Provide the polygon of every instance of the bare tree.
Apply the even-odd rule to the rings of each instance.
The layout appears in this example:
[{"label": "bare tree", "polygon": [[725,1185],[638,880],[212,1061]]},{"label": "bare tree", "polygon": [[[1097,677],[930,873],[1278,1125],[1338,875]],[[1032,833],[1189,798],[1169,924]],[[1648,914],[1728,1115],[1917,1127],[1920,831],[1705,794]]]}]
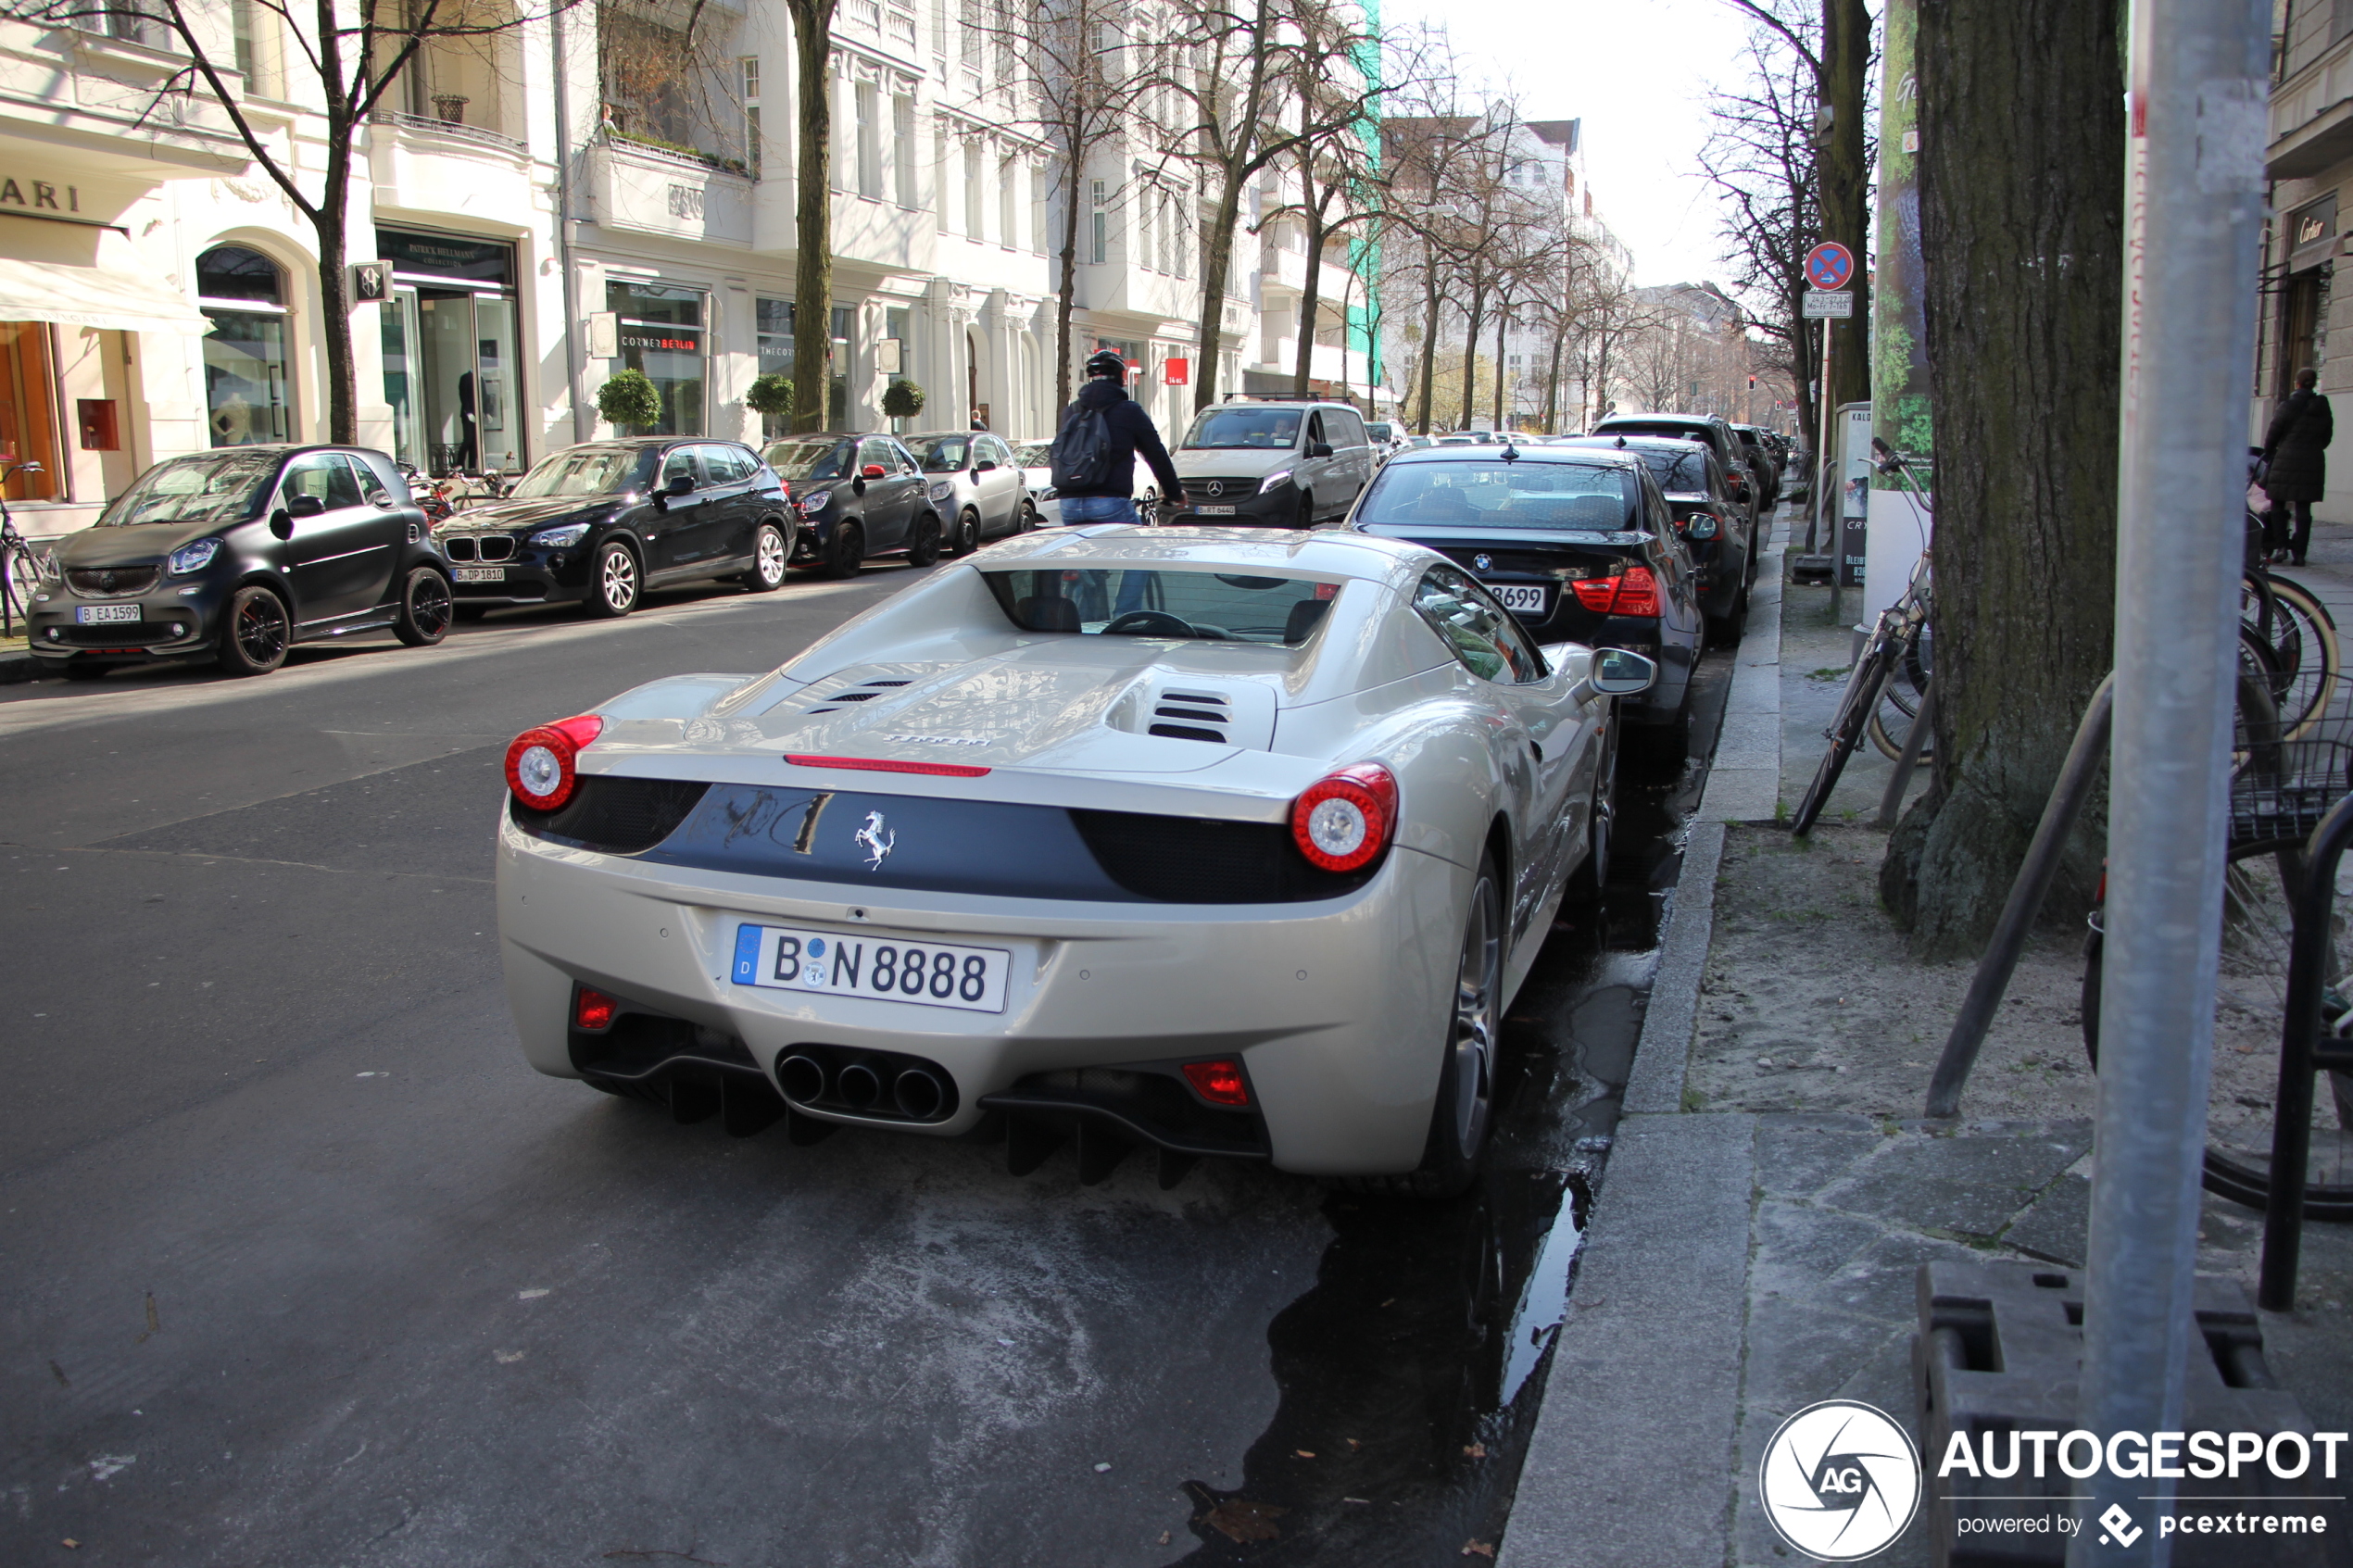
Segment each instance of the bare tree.
[{"label": "bare tree", "polygon": [[280,23],[293,65],[285,96],[311,106],[324,119],[316,175],[307,172],[296,148],[309,150],[307,138],[286,139],[250,118],[240,68],[214,53],[226,39],[216,7],[200,0],[0,0],[0,18],[39,25],[106,30],[110,22],[132,37],[159,31],[185,62],[154,89],[147,113],[166,114],[173,104],[199,96],[223,115],[253,161],[310,226],[315,235],[326,361],[329,440],[352,444],[359,437],[347,262],[351,184],[355,159],[363,154],[363,129],[426,49],[479,49],[570,6],[575,0],[546,0],[534,11],[517,0],[360,0],[357,6],[321,0],[306,8],[295,0],[250,0],[257,12]]},{"label": "bare tree", "polygon": [[831,28],[838,0],[784,0],[793,24],[797,70],[796,116],[799,140],[797,173],[793,427],[801,433],[824,430],[829,412],[831,339]]}]

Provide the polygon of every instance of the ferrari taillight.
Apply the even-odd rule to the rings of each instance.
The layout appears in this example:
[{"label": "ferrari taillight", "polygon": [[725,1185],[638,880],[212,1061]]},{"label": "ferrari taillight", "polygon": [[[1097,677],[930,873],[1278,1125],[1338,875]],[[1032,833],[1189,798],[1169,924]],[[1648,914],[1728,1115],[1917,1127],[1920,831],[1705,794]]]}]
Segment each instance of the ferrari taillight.
[{"label": "ferrari taillight", "polygon": [[604,725],[601,717],[583,714],[524,732],[511,742],[507,752],[504,773],[516,802],[534,810],[553,811],[567,802],[576,787],[575,759],[578,752],[596,739]]},{"label": "ferrari taillight", "polygon": [[1295,800],[1290,818],[1294,839],[1302,854],[1314,864],[1331,872],[1353,872],[1371,862],[1387,847],[1396,826],[1398,791],[1394,776],[1379,763],[1364,763],[1343,769],[1314,784]]}]

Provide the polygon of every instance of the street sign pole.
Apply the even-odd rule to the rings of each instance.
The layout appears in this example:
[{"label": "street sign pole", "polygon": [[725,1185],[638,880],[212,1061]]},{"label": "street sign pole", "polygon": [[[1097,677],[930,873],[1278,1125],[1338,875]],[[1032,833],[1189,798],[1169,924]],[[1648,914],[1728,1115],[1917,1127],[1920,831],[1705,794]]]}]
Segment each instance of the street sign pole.
[{"label": "street sign pole", "polygon": [[[1831,613],[1834,626],[1843,618],[1843,546],[1835,489],[1832,446],[1834,420],[1834,401],[1831,391],[1832,342],[1836,319],[1825,316],[1823,321],[1820,391],[1818,407],[1818,457],[1821,474],[1812,512],[1826,534],[1825,545],[1832,563],[1830,580]],[[1809,544],[1808,554],[1817,553]]]},{"label": "street sign pole", "polygon": [[[2090,1203],[2079,1425],[2098,1439],[2182,1428],[2190,1357],[2208,1354],[2194,1319],[2193,1296],[2223,897],[2242,540],[2214,520],[2234,516],[2246,486],[2244,370],[2255,350],[2269,88],[2270,0],[2136,0],[2131,8],[2114,711],[2095,1173]],[[2077,1485],[2077,1527],[2066,1557],[2072,1568],[2167,1563],[2175,1467],[2136,1475],[2105,1464]]]}]

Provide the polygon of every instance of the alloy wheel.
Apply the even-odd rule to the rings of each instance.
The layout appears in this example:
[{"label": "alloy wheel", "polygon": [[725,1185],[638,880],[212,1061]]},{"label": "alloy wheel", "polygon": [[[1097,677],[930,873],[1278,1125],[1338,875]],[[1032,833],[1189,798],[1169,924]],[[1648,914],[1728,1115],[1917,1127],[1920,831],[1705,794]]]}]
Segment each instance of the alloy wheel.
[{"label": "alloy wheel", "polygon": [[439,572],[428,571],[422,575],[411,591],[409,608],[409,621],[427,641],[437,641],[447,633],[454,619],[454,607],[448,584]]},{"label": "alloy wheel", "polygon": [[756,569],[761,582],[770,586],[780,584],[784,580],[786,569],[785,543],[780,533],[772,527],[763,527],[759,533],[756,549]]},{"label": "alloy wheel", "polygon": [[273,594],[263,592],[248,596],[237,612],[234,633],[239,647],[252,664],[265,669],[277,663],[286,651],[288,629],[284,608]]},{"label": "alloy wheel", "polygon": [[637,571],[635,558],[626,548],[614,547],[604,553],[599,569],[599,589],[605,606],[610,613],[617,615],[624,613],[633,607],[638,592]]},{"label": "alloy wheel", "polygon": [[1483,877],[1474,888],[1458,972],[1451,1043],[1451,1070],[1455,1073],[1454,1132],[1457,1148],[1467,1154],[1482,1147],[1491,1108],[1502,958],[1493,882]]}]

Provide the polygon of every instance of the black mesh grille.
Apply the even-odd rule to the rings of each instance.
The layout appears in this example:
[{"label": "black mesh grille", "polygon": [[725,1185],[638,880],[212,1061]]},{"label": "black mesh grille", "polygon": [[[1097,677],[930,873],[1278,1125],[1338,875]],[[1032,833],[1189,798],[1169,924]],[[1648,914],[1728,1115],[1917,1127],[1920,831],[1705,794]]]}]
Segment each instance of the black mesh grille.
[{"label": "black mesh grille", "polygon": [[1286,825],[1073,809],[1070,815],[1082,838],[1108,875],[1122,887],[1143,897],[1176,903],[1252,903],[1302,901],[1338,897],[1363,885],[1378,867],[1379,859],[1353,873],[1333,873],[1314,866],[1299,851]]},{"label": "black mesh grille", "polygon": [[453,562],[472,562],[477,558],[475,539],[470,536],[455,536],[443,539],[441,543],[446,558]]},{"label": "black mesh grille", "polygon": [[160,580],[161,567],[155,565],[98,568],[73,568],[65,572],[67,579],[76,592],[85,596],[100,597],[131,596],[150,591]]},{"label": "black mesh grille", "polygon": [[683,822],[710,787],[706,783],[594,775],[580,778],[572,798],[555,812],[544,813],[526,809],[510,797],[510,817],[523,831],[538,837],[566,841],[605,853],[636,854],[656,847]]},{"label": "black mesh grille", "polygon": [[69,625],[57,629],[61,634],[51,640],[60,645],[87,647],[120,648],[141,647],[171,641],[186,633],[174,633],[169,622],[139,621],[105,623],[89,626]]}]

